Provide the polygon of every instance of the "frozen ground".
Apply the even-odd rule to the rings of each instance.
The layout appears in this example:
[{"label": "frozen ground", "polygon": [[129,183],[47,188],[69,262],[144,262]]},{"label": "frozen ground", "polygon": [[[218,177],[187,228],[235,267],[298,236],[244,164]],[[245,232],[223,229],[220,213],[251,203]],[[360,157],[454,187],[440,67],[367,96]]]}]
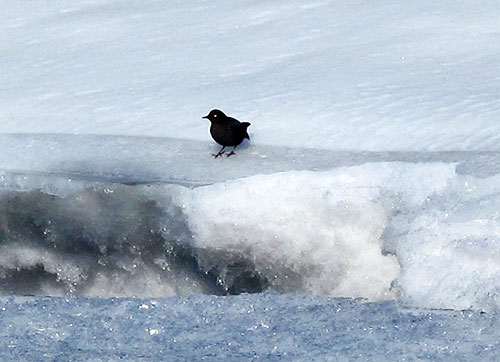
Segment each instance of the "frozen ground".
[{"label": "frozen ground", "polygon": [[[0,292],[1,356],[5,359],[135,359],[233,359],[374,360],[495,360],[500,292],[500,147],[500,78],[498,74],[500,11],[496,1],[389,2],[283,1],[276,2],[246,1],[230,4],[219,1],[169,2],[149,0],[134,4],[116,0],[3,1],[0,6]],[[207,122],[200,117],[215,107],[250,123],[251,142],[239,147],[234,157],[214,160],[210,155],[219,148],[209,139]]]}]

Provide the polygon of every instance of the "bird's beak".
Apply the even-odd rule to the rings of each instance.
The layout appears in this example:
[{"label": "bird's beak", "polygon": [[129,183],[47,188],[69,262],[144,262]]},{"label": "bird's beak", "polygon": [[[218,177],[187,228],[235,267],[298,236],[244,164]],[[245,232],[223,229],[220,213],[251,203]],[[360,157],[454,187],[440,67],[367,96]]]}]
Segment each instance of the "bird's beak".
[{"label": "bird's beak", "polygon": [[201,118],[208,119],[208,114],[207,116],[204,116]]}]

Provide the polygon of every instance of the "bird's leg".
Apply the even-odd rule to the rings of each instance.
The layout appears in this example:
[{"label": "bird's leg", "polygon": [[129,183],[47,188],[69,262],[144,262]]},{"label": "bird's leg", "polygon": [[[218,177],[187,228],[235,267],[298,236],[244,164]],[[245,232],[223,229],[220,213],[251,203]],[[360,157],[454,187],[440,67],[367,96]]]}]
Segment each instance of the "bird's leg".
[{"label": "bird's leg", "polygon": [[211,154],[215,157],[213,158],[216,158],[222,155],[223,153],[224,155],[224,152],[225,146],[223,146],[220,151],[216,154]]},{"label": "bird's leg", "polygon": [[230,157],[230,156],[235,154],[234,149],[235,151],[236,146],[234,146],[232,151],[226,155],[228,156],[226,157]]}]

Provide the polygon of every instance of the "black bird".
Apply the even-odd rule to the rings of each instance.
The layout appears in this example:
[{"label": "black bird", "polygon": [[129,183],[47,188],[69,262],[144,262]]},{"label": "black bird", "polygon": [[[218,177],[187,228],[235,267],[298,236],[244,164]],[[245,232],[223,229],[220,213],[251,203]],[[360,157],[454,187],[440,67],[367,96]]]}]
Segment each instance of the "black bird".
[{"label": "black bird", "polygon": [[250,139],[246,129],[251,125],[247,122],[240,122],[234,118],[226,116],[223,112],[217,109],[213,109],[207,116],[202,117],[210,120],[211,124],[210,129],[210,133],[212,137],[218,144],[222,145],[221,149],[218,153],[213,155],[216,158],[224,154],[225,147],[232,146],[233,150],[226,156],[228,157],[235,154],[234,150],[245,138]]}]

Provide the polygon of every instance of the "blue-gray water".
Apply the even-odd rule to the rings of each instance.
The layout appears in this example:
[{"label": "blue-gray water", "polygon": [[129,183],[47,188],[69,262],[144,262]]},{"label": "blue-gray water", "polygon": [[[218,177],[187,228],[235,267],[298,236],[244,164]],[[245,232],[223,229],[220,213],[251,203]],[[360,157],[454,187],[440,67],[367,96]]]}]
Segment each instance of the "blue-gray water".
[{"label": "blue-gray water", "polygon": [[226,297],[201,295],[183,298],[175,297],[164,299],[90,299],[86,298],[0,297],[0,361],[39,361],[44,360],[71,361],[114,361],[119,360],[140,361],[230,361],[241,360],[350,361],[354,360],[375,361],[495,361],[500,344],[499,315],[468,311],[432,311],[403,309],[393,302],[366,303],[350,299],[334,299],[297,295],[276,295],[266,293]]}]

